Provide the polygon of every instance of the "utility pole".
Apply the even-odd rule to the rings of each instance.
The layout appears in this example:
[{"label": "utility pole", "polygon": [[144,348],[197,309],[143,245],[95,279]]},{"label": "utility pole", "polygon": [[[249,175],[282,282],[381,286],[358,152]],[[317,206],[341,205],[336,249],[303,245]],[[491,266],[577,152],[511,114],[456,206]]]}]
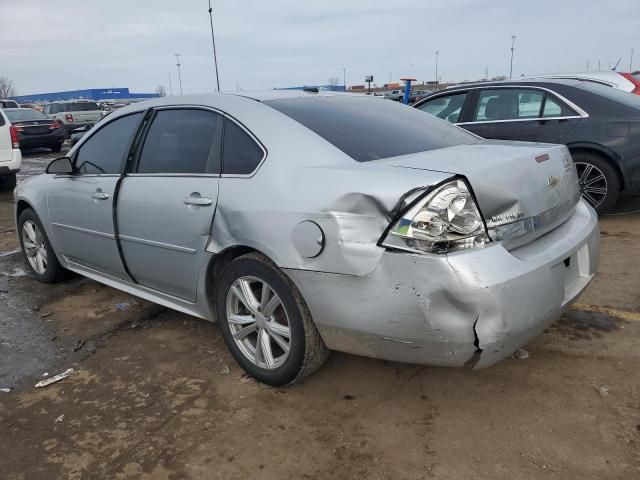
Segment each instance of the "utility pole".
[{"label": "utility pole", "polygon": [[439,82],[438,71],[439,51],[436,51],[435,54],[435,70],[436,82],[435,87],[436,91],[438,90]]},{"label": "utility pole", "polygon": [[184,94],[183,93],[181,79],[181,72],[180,68],[181,66],[179,58],[181,54],[178,53],[174,54],[177,60],[177,61],[176,65],[178,70],[179,84],[180,95]]},{"label": "utility pole", "polygon": [[171,73],[169,71],[168,74],[169,83],[170,91],[170,95],[173,96],[172,83],[171,77]]},{"label": "utility pole", "polygon": [[488,64],[485,68],[485,81],[487,81],[489,77],[489,66]]},{"label": "utility pole", "polygon": [[343,72],[343,80],[344,90],[346,93],[347,88],[346,85],[346,68],[344,67],[342,68]]},{"label": "utility pole", "polygon": [[509,78],[512,79],[513,65],[514,52],[514,48],[516,37],[517,36],[513,35],[511,36],[512,42],[511,48],[510,71]]},{"label": "utility pole", "polygon": [[586,65],[586,71],[589,72],[589,68],[590,64],[589,60],[587,60]]},{"label": "utility pole", "polygon": [[208,0],[209,7],[208,12],[209,12],[211,32],[213,49],[214,63],[215,70],[216,76],[217,87],[217,91],[220,92],[219,74],[218,71],[217,60],[215,40],[214,33],[212,15],[212,11],[211,0]]},{"label": "utility pole", "polygon": [[629,71],[632,72],[633,70],[633,66],[632,68],[633,62],[634,48],[631,48],[630,52],[630,56]]},{"label": "utility pole", "polygon": [[598,71],[601,71],[601,62],[602,61],[598,60]]}]

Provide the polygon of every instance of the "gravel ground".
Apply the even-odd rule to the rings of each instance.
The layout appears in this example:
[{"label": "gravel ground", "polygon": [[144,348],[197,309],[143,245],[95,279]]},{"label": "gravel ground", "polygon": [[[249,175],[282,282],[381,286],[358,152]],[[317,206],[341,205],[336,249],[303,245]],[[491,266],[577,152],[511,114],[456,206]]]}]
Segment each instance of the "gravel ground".
[{"label": "gravel ground", "polygon": [[[0,395],[0,477],[8,479],[97,478],[139,479],[234,478],[455,479],[623,479],[640,478],[640,380],[638,374],[640,331],[640,214],[601,217],[602,253],[600,273],[572,311],[526,347],[530,358],[505,360],[494,367],[476,372],[398,364],[333,353],[325,367],[299,384],[283,389],[267,388],[244,376],[227,351],[216,326],[163,308],[80,277],[52,286],[39,284],[26,271],[19,255],[6,253],[16,248],[11,195],[0,193],[0,387],[12,389]],[[40,171],[54,155],[41,152],[25,155],[24,176]],[[66,380],[38,390],[33,387],[37,381],[72,367],[77,371]],[[618,211],[640,210],[640,198],[627,198]]]}]

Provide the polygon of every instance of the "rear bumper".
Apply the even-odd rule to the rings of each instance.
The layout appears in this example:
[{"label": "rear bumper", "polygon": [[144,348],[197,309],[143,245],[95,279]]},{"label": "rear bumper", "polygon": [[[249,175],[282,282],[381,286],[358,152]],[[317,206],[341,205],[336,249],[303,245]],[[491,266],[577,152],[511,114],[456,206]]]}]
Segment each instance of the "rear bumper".
[{"label": "rear bumper", "polygon": [[362,277],[293,270],[286,271],[303,294],[323,339],[329,348],[350,353],[395,361],[444,366],[461,366],[473,359],[477,368],[489,366],[508,356],[539,334],[561,315],[582,292],[592,279],[597,268],[599,253],[599,230],[596,213],[581,200],[574,214],[561,226],[525,246],[508,252],[500,243],[481,249],[459,252],[445,256],[386,252],[377,268],[372,274]]},{"label": "rear bumper", "polygon": [[11,159],[7,162],[0,162],[0,176],[4,176],[13,173],[17,173],[20,169],[22,161],[22,155],[20,149],[12,149],[12,155]]},{"label": "rear bumper", "polygon": [[34,135],[22,136],[19,137],[19,143],[21,148],[29,148],[48,147],[56,145],[64,142],[65,138],[63,133],[60,128],[54,133],[50,133],[38,135]]}]

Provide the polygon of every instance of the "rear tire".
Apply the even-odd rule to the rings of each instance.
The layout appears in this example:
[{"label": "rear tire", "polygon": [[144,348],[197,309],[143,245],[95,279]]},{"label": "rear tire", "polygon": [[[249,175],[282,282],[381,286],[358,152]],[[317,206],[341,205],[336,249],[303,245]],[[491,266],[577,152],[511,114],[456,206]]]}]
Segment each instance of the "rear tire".
[{"label": "rear tire", "polygon": [[38,281],[45,283],[54,283],[64,279],[66,275],[66,271],[60,264],[38,217],[32,209],[27,208],[20,215],[18,222],[18,233],[20,242],[20,246],[28,266]]},{"label": "rear tire", "polygon": [[577,152],[572,155],[577,171],[583,198],[595,209],[598,214],[605,213],[613,208],[619,199],[622,187],[621,180],[615,167],[607,160],[598,154],[590,152]]},{"label": "rear tire", "polygon": [[50,147],[52,152],[56,152],[56,153],[61,151],[62,147],[62,143],[58,143],[60,144],[56,144]]},{"label": "rear tire", "polygon": [[0,191],[9,191],[13,190],[16,186],[17,182],[17,178],[15,173],[13,173],[6,176],[0,177]]},{"label": "rear tire", "polygon": [[217,317],[224,341],[237,362],[247,373],[263,383],[276,386],[292,383],[310,374],[319,368],[328,357],[329,352],[319,334],[304,300],[294,284],[281,270],[262,254],[252,253],[240,257],[229,263],[221,275],[216,300]]}]

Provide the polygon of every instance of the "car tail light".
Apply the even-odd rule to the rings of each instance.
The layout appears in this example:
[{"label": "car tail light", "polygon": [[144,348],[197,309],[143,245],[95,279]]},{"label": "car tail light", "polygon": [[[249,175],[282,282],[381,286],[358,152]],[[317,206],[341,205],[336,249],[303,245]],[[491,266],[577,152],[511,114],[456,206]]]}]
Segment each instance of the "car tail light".
[{"label": "car tail light", "polygon": [[19,131],[23,131],[22,127],[16,127],[15,125],[11,125],[10,128],[10,135],[12,144],[12,148],[17,149],[19,149],[19,140],[18,133]]},{"label": "car tail light", "polygon": [[73,121],[73,115],[71,114],[66,114],[65,117],[66,121],[70,123],[74,122]]},{"label": "car tail light", "polygon": [[640,95],[640,82],[636,77],[637,74],[638,76],[638,72],[633,72],[635,73],[621,73],[621,75],[630,81],[634,84],[634,89],[632,92],[633,94]]},{"label": "car tail light", "polygon": [[413,199],[392,223],[379,242],[379,246],[406,251],[421,253],[434,253],[441,254],[481,246],[490,242],[485,225],[475,201],[466,183],[461,178],[443,184]]},{"label": "car tail light", "polygon": [[49,127],[49,129],[57,129],[61,128],[61,124],[56,121],[54,121]]}]

